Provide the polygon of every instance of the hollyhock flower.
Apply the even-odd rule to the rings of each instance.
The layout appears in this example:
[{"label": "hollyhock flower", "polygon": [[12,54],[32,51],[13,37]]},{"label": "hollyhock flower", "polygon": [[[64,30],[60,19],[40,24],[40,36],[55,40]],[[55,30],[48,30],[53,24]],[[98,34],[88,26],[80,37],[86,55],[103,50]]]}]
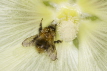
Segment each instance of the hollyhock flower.
[{"label": "hollyhock flower", "polygon": [[[107,71],[107,19],[107,1],[105,0],[0,0],[0,71]],[[42,18],[43,18],[42,24],[43,28],[48,26],[51,24],[58,24],[57,25],[55,40],[61,40],[64,42],[56,44],[55,44],[57,52],[57,57],[58,59],[54,61],[49,58],[49,56],[44,53],[40,54],[36,51],[35,46],[25,47],[22,46],[22,42],[27,38],[34,35],[38,34],[39,25]],[[51,22],[54,20],[54,22],[52,23]]]}]

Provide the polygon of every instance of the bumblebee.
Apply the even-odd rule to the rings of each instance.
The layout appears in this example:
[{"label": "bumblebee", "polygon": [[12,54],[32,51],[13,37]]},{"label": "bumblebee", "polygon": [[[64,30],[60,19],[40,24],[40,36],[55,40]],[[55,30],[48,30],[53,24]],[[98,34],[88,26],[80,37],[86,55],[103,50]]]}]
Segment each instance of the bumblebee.
[{"label": "bumblebee", "polygon": [[50,25],[49,26],[44,28],[43,30],[42,26],[42,22],[43,18],[40,23],[39,34],[35,35],[25,39],[22,43],[22,44],[24,47],[35,46],[39,54],[40,53],[47,53],[48,55],[53,61],[57,59],[57,53],[55,45],[55,43],[60,43],[63,42],[59,40],[55,41],[54,41],[56,33],[56,26],[58,25],[54,24],[50,23],[52,24]]}]

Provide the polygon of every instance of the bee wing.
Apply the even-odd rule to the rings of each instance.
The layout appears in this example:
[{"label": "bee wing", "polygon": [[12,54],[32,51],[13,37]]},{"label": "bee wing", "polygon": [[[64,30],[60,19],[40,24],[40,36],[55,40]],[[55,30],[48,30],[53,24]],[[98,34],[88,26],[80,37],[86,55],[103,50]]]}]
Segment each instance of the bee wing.
[{"label": "bee wing", "polygon": [[55,46],[51,46],[53,47],[49,47],[47,51],[47,52],[49,56],[53,61],[57,59],[57,52]]},{"label": "bee wing", "polygon": [[22,43],[22,46],[26,47],[33,46],[35,43],[34,39],[35,41],[36,39],[38,36],[39,35],[35,35],[30,37],[29,37],[25,39]]}]

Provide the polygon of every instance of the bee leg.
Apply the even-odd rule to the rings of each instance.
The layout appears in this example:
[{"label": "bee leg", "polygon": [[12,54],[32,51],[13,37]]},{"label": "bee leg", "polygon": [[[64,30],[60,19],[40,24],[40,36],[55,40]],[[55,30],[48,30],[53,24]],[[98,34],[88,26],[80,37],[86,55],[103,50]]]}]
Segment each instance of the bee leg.
[{"label": "bee leg", "polygon": [[60,40],[56,40],[58,41],[54,41],[54,43],[62,43],[62,41]]},{"label": "bee leg", "polygon": [[42,23],[43,17],[40,23],[39,34],[41,32],[42,28]]}]

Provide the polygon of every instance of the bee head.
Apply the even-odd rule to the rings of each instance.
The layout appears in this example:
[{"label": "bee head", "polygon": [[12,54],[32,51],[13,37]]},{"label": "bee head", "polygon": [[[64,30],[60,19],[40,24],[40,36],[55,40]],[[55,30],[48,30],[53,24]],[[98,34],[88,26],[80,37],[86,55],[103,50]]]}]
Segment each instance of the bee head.
[{"label": "bee head", "polygon": [[54,30],[52,31],[56,31],[56,24],[51,24],[53,25],[48,26],[48,28]]}]

